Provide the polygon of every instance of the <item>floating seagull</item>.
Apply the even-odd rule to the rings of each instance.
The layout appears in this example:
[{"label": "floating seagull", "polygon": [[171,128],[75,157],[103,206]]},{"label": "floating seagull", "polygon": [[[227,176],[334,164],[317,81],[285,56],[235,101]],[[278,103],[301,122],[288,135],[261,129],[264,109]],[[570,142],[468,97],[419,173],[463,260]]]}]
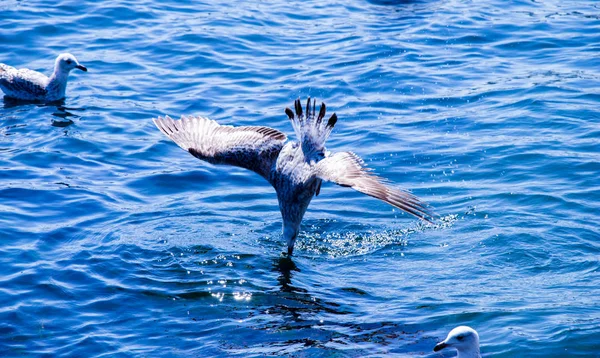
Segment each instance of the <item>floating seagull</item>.
[{"label": "floating seagull", "polygon": [[19,69],[0,63],[0,87],[6,96],[14,99],[21,100],[52,102],[64,98],[67,84],[68,75],[71,70],[76,68],[81,70],[87,72],[87,68],[80,64],[73,55],[66,53],[59,55],[56,59],[53,73],[49,78],[42,73],[26,69]]},{"label": "floating seagull", "polygon": [[435,346],[433,350],[436,352],[441,350],[447,347],[451,347],[456,349],[458,353],[456,358],[481,358],[478,333],[473,329],[467,326],[459,326],[450,331],[446,339]]},{"label": "floating seagull", "polygon": [[183,116],[178,121],[168,117],[153,119],[156,126],[170,139],[197,158],[213,164],[228,164],[252,170],[267,180],[276,191],[283,220],[283,233],[288,249],[288,256],[292,254],[302,219],[313,196],[319,194],[322,181],[330,181],[342,186],[350,187],[358,191],[384,201],[425,221],[431,222],[433,216],[424,203],[410,193],[386,186],[387,182],[372,173],[358,156],[351,152],[332,153],[326,150],[325,143],[338,119],[335,113],[325,122],[326,105],[322,102],[318,116],[315,112],[315,101],[312,103],[308,98],[305,115],[299,99],[295,101],[295,113],[287,107],[285,112],[290,119],[299,142],[287,141],[287,135],[275,129],[261,126],[237,126],[219,125],[216,121],[201,117]]}]

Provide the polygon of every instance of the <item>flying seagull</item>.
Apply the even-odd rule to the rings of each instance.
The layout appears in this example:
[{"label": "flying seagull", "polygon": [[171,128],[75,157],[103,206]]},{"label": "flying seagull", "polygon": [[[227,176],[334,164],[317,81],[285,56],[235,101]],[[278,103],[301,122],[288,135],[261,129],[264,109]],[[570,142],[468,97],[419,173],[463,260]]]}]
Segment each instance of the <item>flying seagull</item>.
[{"label": "flying seagull", "polygon": [[87,73],[87,68],[79,63],[73,55],[65,53],[60,55],[56,58],[53,74],[49,77],[39,72],[26,69],[19,69],[0,63],[0,87],[6,96],[15,99],[20,100],[39,101],[50,102],[59,100],[65,97],[68,76],[71,70],[76,68]]},{"label": "flying seagull", "polygon": [[450,331],[446,339],[435,346],[434,351],[436,352],[448,347],[454,348],[458,351],[457,358],[481,358],[478,333],[473,329],[467,326],[459,326]]},{"label": "flying seagull", "polygon": [[252,170],[267,180],[276,191],[283,220],[283,235],[287,243],[288,255],[292,255],[302,219],[313,196],[318,195],[323,181],[329,181],[358,191],[386,202],[427,222],[433,221],[433,215],[422,201],[408,192],[390,187],[386,181],[372,173],[358,156],[351,152],[332,153],[326,150],[325,143],[337,121],[337,117],[335,113],[325,122],[326,107],[324,102],[316,114],[316,101],[312,102],[309,96],[304,113],[299,99],[295,101],[295,112],[286,107],[285,112],[291,121],[296,135],[299,141],[287,141],[287,135],[275,129],[262,126],[238,126],[220,125],[216,121],[201,117],[182,116],[180,120],[174,120],[167,116],[153,119],[156,126],[168,137],[185,150],[197,158],[213,164],[228,164]]}]

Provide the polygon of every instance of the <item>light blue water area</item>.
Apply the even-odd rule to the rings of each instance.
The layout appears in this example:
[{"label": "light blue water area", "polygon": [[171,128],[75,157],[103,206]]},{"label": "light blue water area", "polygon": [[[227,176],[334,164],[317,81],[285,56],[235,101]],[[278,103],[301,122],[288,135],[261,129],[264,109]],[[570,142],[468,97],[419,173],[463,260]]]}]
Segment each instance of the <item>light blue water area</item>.
[{"label": "light blue water area", "polygon": [[[600,357],[600,6],[597,1],[457,1],[268,1],[264,2],[98,1],[4,1],[0,2],[0,62],[49,73],[58,52],[72,52],[90,72],[72,71],[64,105],[11,104],[6,100],[0,111],[0,356],[264,356],[455,356],[452,350],[433,354],[432,349],[455,325],[470,325],[479,331],[484,357]],[[332,151],[353,150],[375,171],[430,203],[441,217],[434,226],[425,226],[385,204],[346,188],[325,184],[305,217],[293,261],[282,260],[281,219],[274,191],[260,176],[238,168],[213,166],[195,159],[161,134],[150,121],[157,115],[203,114],[224,124],[273,126],[295,138],[284,108],[309,95],[324,101],[340,118],[327,146]]]}]

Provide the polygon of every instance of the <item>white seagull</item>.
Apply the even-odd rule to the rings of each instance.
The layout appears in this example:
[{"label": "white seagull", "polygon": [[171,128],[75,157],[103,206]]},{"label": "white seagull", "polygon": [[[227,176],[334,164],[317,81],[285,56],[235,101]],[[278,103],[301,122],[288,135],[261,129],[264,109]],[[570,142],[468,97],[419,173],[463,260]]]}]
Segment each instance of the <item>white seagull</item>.
[{"label": "white seagull", "polygon": [[481,358],[478,333],[473,329],[467,326],[459,326],[450,331],[446,339],[435,346],[433,350],[436,352],[448,347],[454,348],[458,351],[457,358]]},{"label": "white seagull", "polygon": [[348,187],[386,202],[423,220],[430,222],[435,217],[418,198],[408,192],[387,186],[387,181],[373,174],[356,154],[349,152],[332,153],[326,150],[325,143],[338,119],[335,113],[325,122],[326,105],[322,103],[318,115],[315,114],[315,101],[308,98],[305,115],[299,99],[295,101],[295,113],[287,107],[285,112],[290,119],[299,142],[289,141],[284,133],[272,128],[260,126],[237,126],[219,125],[216,121],[201,117],[182,116],[180,120],[174,120],[167,116],[153,119],[156,126],[170,139],[197,158],[213,164],[228,164],[252,170],[267,180],[275,188],[283,221],[283,235],[287,243],[288,255],[292,255],[302,219],[313,196],[319,194],[322,181],[330,181],[342,186]]},{"label": "white seagull", "polygon": [[67,52],[59,55],[56,59],[53,74],[49,77],[39,72],[26,69],[19,69],[0,63],[0,87],[6,96],[18,100],[39,101],[50,102],[59,100],[65,97],[68,76],[71,70],[76,68],[83,71],[87,72],[87,68],[79,63],[75,57]]}]

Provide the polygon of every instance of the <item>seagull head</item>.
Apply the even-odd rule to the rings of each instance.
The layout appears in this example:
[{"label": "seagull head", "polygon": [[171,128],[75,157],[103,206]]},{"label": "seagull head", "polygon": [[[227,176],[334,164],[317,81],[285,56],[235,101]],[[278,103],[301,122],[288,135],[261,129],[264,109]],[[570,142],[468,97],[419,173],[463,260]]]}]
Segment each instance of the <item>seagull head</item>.
[{"label": "seagull head", "polygon": [[63,53],[58,56],[55,63],[55,70],[59,70],[61,72],[65,73],[69,73],[71,70],[76,68],[85,72],[87,72],[87,68],[79,63],[77,59],[71,54],[67,53]]},{"label": "seagull head", "polygon": [[459,357],[463,356],[472,357],[479,357],[479,337],[477,332],[473,329],[467,326],[459,326],[450,331],[446,339],[435,346],[433,350],[436,352],[448,347],[455,348],[458,352]]}]

